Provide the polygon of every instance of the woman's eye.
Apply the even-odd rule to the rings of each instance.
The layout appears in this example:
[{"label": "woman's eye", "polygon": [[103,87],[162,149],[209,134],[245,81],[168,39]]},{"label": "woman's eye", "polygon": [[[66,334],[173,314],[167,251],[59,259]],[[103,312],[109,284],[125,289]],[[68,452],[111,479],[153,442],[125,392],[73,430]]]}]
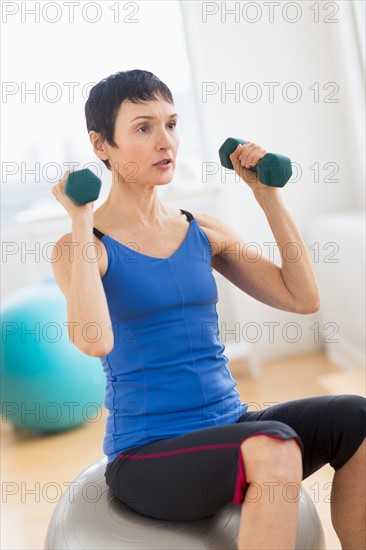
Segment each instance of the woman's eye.
[{"label": "woman's eye", "polygon": [[[168,125],[171,127],[175,128],[177,124],[175,123],[177,122],[170,122]],[[146,126],[143,126],[138,129],[139,131],[145,129],[146,129],[149,127],[145,125]],[[144,130],[142,133],[146,133]]]}]

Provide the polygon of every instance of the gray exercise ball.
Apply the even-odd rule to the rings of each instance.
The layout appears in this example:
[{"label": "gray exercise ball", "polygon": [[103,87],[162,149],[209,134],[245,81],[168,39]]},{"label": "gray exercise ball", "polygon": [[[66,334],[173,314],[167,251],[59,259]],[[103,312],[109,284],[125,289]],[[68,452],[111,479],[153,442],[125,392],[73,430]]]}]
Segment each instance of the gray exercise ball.
[{"label": "gray exercise ball", "polygon": [[[206,549],[237,550],[238,546],[237,542],[242,505],[229,504],[219,510],[215,515],[199,520],[189,521],[164,521],[146,517],[137,513],[114,497],[106,483],[104,475],[107,459],[104,457],[81,473],[62,496],[52,516],[47,532],[44,546],[45,550],[83,549],[88,550],[136,550]],[[295,550],[325,550],[325,545],[323,529],[315,507],[308,493],[302,487],[299,505],[298,527]]]}]

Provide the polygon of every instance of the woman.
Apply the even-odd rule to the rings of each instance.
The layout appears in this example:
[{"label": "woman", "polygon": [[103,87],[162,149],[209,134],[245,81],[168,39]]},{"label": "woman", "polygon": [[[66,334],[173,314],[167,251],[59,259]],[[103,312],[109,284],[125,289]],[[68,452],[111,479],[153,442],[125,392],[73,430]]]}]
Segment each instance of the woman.
[{"label": "woman", "polygon": [[[229,370],[219,334],[216,309],[217,293],[212,267],[245,292],[267,305],[290,312],[306,314],[319,310],[319,292],[308,251],[295,224],[285,206],[279,189],[263,185],[248,168],[255,166],[266,152],[254,143],[240,144],[230,157],[236,172],[250,188],[266,215],[281,252],[282,268],[262,257],[256,262],[256,252],[246,248],[244,239],[230,227],[211,215],[172,209],[160,201],[156,187],[169,184],[173,179],[179,143],[173,97],[168,87],[149,71],[134,70],[113,74],[93,87],[85,107],[87,128],[94,152],[111,171],[112,183],[108,199],[93,213],[93,203],[76,207],[63,192],[68,171],[51,191],[71,216],[73,230],[58,241],[55,251],[62,249],[61,259],[53,263],[55,277],[67,301],[70,340],[83,352],[100,358],[107,378],[105,405],[109,411],[103,449],[108,458],[105,481],[117,497],[142,515],[167,520],[192,520],[209,516],[228,503],[243,503],[238,548],[294,548],[301,481],[329,462],[335,470],[331,505],[332,521],[343,548],[361,548],[365,534],[364,477],[366,414],[364,397],[353,395],[324,396],[295,400],[258,411],[247,411],[248,404],[242,403]],[[284,252],[287,243],[296,243],[297,261]],[[98,253],[94,262],[84,251],[92,241]],[[233,245],[246,253],[231,254]]]}]

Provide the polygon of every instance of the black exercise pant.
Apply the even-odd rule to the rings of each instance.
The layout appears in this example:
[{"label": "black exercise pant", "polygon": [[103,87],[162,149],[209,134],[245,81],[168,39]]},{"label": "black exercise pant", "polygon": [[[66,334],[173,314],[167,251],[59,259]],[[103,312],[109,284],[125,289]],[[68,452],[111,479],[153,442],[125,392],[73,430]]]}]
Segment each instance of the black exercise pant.
[{"label": "black exercise pant", "polygon": [[106,468],[106,481],[115,496],[135,511],[149,517],[166,520],[187,521],[204,518],[213,514],[230,502],[238,504],[243,501],[248,485],[245,479],[245,472],[240,445],[246,438],[261,434],[284,440],[295,439],[302,451],[303,480],[328,463],[337,471],[348,461],[359,447],[366,435],[366,399],[361,396],[344,394],[335,396],[322,396],[293,400],[272,406],[264,410],[250,411],[241,416],[236,423],[202,429],[171,438],[157,440],[119,454]]}]

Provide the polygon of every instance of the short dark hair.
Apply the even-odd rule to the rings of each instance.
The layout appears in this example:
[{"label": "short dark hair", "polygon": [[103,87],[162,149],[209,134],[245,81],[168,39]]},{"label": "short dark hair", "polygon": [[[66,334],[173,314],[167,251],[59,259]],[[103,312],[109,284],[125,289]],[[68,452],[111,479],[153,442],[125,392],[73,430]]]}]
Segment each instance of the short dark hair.
[{"label": "short dark hair", "polygon": [[[115,73],[102,80],[91,89],[85,105],[85,113],[87,129],[88,133],[93,130],[101,134],[102,139],[107,141],[110,146],[118,147],[114,140],[115,121],[120,107],[123,101],[127,99],[134,103],[140,103],[144,101],[155,100],[161,98],[169,103],[174,104],[173,96],[169,88],[156,76],[151,72],[143,70],[136,69]],[[102,160],[110,171],[111,168],[108,160]]]}]

